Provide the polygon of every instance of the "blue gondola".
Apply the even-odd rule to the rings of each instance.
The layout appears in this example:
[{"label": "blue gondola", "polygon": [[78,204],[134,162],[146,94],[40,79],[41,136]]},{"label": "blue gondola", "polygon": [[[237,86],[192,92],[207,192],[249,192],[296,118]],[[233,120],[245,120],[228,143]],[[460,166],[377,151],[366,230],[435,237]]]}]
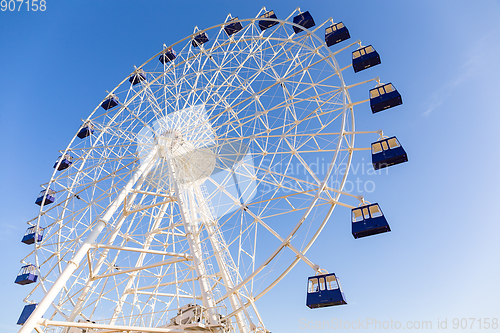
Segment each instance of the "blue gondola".
[{"label": "blue gondola", "polygon": [[352,209],[352,233],[355,239],[360,238],[391,231],[391,230],[379,206],[376,202],[375,204],[371,204]]},{"label": "blue gondola", "polygon": [[34,283],[37,281],[36,269],[35,265],[30,264],[22,267],[15,281],[16,284],[24,285]]},{"label": "blue gondola", "polygon": [[38,243],[42,241],[43,237],[44,228],[39,227],[35,226],[32,226],[27,229],[23,238],[22,237],[22,242],[28,245],[35,243],[35,239]]},{"label": "blue gondola", "polygon": [[275,11],[271,10],[261,15],[259,18],[261,18],[258,23],[260,29],[263,31],[269,28],[278,24],[279,23],[278,21],[270,20],[265,20],[268,19],[277,19],[277,17],[274,12]]},{"label": "blue gondola", "polygon": [[[41,206],[43,201],[43,205],[47,205],[53,203],[55,200],[55,191],[51,189],[46,190],[43,190],[40,192],[38,197],[35,202],[36,204]],[[45,192],[47,191],[47,195],[45,196]],[[45,200],[44,201],[44,196],[45,198]]]},{"label": "blue gondola", "polygon": [[138,84],[138,83],[146,80],[146,78],[145,73],[141,70],[136,72],[130,76],[129,81],[132,85],[134,85]]},{"label": "blue gondola", "polygon": [[38,304],[28,304],[27,306],[26,304],[17,322],[17,325],[22,325],[25,323],[36,308]]},{"label": "blue gondola", "polygon": [[376,88],[370,90],[370,104],[373,114],[384,110],[390,108],[403,104],[402,101],[401,95],[391,83],[387,83],[389,84],[382,85]]},{"label": "blue gondola", "polygon": [[159,60],[162,64],[168,63],[176,58],[176,54],[174,50],[172,48],[168,48],[160,55]]},{"label": "blue gondola", "polygon": [[356,73],[370,67],[377,65],[381,63],[379,55],[373,47],[370,45],[365,47],[360,48],[352,53],[352,64],[355,73]]},{"label": "blue gondola", "polygon": [[350,38],[350,35],[348,30],[345,25],[341,22],[339,22],[339,23],[331,25],[330,27],[326,28],[325,33],[325,41],[328,47],[329,47]]},{"label": "blue gondola", "polygon": [[90,123],[85,123],[80,130],[77,135],[80,139],[82,139],[86,137],[91,135],[94,131],[93,129],[93,125]]},{"label": "blue gondola", "polygon": [[405,151],[395,136],[389,138],[385,139],[372,143],[371,147],[372,151],[372,164],[375,170],[406,162],[409,160]]},{"label": "blue gondola", "polygon": [[230,36],[238,32],[243,29],[241,22],[236,22],[230,23],[230,22],[238,20],[238,17],[235,17],[228,21],[229,24],[224,26],[224,29],[227,35]]},{"label": "blue gondola", "polygon": [[[316,25],[311,15],[308,11],[307,11],[298,15],[293,18],[293,23],[294,23],[303,27],[306,29],[308,29]],[[298,27],[294,26],[293,25],[293,29],[296,35],[297,34],[299,33],[304,30]]]},{"label": "blue gondola", "polygon": [[193,47],[197,47],[209,41],[208,34],[207,36],[206,32],[202,32],[194,37],[192,40],[192,45]]},{"label": "blue gondola", "polygon": [[338,279],[333,272],[329,274],[317,275],[308,278],[308,290],[306,304],[310,309],[332,306],[347,304],[346,300]]},{"label": "blue gondola", "polygon": [[[73,159],[71,155],[67,154],[63,154],[65,155],[59,156],[59,157],[55,163],[54,166],[55,169],[57,166],[57,170],[60,171],[67,169],[73,163],[72,160]],[[58,165],[59,163],[59,167]]]},{"label": "blue gondola", "polygon": [[102,108],[106,110],[108,110],[118,105],[119,104],[119,100],[118,97],[111,93],[101,105]]}]

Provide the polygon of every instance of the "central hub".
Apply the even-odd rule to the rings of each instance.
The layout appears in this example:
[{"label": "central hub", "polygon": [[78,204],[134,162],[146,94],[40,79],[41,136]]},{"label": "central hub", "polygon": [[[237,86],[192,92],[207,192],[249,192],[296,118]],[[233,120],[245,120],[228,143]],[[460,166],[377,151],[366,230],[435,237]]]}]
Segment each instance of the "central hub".
[{"label": "central hub", "polygon": [[214,132],[210,121],[203,105],[196,105],[168,113],[164,116],[155,120],[140,130],[137,136],[137,150],[141,163],[147,162],[145,158],[154,147],[157,153],[147,177],[147,183],[157,188],[167,189],[172,187],[172,180],[182,184],[202,183],[213,173],[217,163],[217,150]]},{"label": "central hub", "polygon": [[190,144],[184,140],[181,132],[174,130],[165,130],[163,133],[155,138],[155,145],[157,146],[158,150],[159,157],[164,158],[168,157],[166,155],[173,157],[183,153],[183,149],[185,153],[188,148],[195,149],[194,145]]},{"label": "central hub", "polygon": [[204,180],[213,173],[217,160],[216,155],[210,147],[196,148],[192,142],[185,140],[181,132],[176,130],[166,130],[155,138],[154,143],[157,147],[158,151],[158,160],[157,164],[161,164],[166,163],[168,158],[171,161],[176,180],[181,183],[192,183],[199,180]]}]

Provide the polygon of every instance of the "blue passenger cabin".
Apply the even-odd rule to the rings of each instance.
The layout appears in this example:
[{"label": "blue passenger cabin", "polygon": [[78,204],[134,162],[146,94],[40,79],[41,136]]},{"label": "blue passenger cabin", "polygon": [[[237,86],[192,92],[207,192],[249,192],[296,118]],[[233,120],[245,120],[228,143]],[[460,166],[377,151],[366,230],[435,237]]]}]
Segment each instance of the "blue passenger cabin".
[{"label": "blue passenger cabin", "polygon": [[[311,27],[315,26],[315,23],[311,15],[308,11],[307,11],[298,15],[293,18],[293,23],[294,23],[307,29],[311,28]],[[295,33],[296,34],[297,34],[304,30],[293,25],[293,29]]]},{"label": "blue passenger cabin", "polygon": [[[47,205],[53,203],[55,200],[55,191],[51,189],[47,189],[47,190],[43,190],[40,192],[38,197],[35,202],[37,205],[41,206],[43,201],[43,205]],[[45,195],[45,192],[47,191],[47,194]],[[44,198],[44,196],[45,197],[45,201]]]},{"label": "blue passenger cabin", "polygon": [[275,11],[271,10],[263,14],[259,17],[260,19],[258,22],[259,28],[263,31],[274,26],[278,24],[280,22],[273,20],[265,20],[268,19],[277,19],[277,17],[274,12]]},{"label": "blue passenger cabin", "polygon": [[203,32],[195,36],[194,37],[192,40],[192,45],[193,47],[197,47],[209,41],[208,34],[207,36],[206,32]]},{"label": "blue passenger cabin", "polygon": [[135,85],[141,82],[146,80],[146,78],[145,73],[141,70],[142,71],[137,71],[133,74],[130,76],[129,81],[132,85]]},{"label": "blue passenger cabin", "polygon": [[373,114],[384,110],[390,108],[403,104],[402,99],[400,94],[392,84],[393,83],[387,83],[389,84],[382,85],[376,88],[370,90],[370,104]]},{"label": "blue passenger cabin", "polygon": [[36,269],[35,265],[30,264],[22,267],[15,281],[16,284],[24,285],[34,283],[37,281]]},{"label": "blue passenger cabin", "polygon": [[24,325],[24,323],[25,323],[36,308],[38,304],[28,304],[27,306],[26,304],[17,322],[17,325]]},{"label": "blue passenger cabin", "polygon": [[372,164],[375,170],[384,168],[398,164],[403,163],[408,161],[407,155],[405,151],[395,136],[389,138],[385,139],[372,143],[371,147],[372,153]]},{"label": "blue passenger cabin", "polygon": [[94,132],[93,127],[94,126],[90,123],[88,122],[84,124],[80,130],[77,135],[80,139],[84,139],[84,138],[89,136]]},{"label": "blue passenger cabin", "polygon": [[119,104],[119,100],[118,97],[111,93],[101,105],[102,108],[106,110],[108,110],[118,105]]},{"label": "blue passenger cabin", "polygon": [[331,26],[326,28],[325,33],[325,41],[328,47],[334,45],[350,38],[350,35],[348,30],[345,25],[341,22],[339,22],[339,23],[331,25]]},{"label": "blue passenger cabin", "polygon": [[22,242],[28,245],[30,245],[36,242],[41,242],[43,238],[44,228],[43,228],[36,226],[30,226],[26,231],[23,238],[22,237]]},{"label": "blue passenger cabin", "polygon": [[232,22],[238,20],[238,17],[234,17],[236,18],[233,18],[227,22],[228,24],[224,26],[224,29],[227,35],[230,36],[238,32],[243,29],[241,22]]},{"label": "blue passenger cabin", "polygon": [[360,48],[352,53],[352,64],[355,73],[376,65],[381,63],[379,55],[373,47],[370,45],[365,47]]},{"label": "blue passenger cabin", "polygon": [[333,272],[329,274],[317,275],[308,278],[308,288],[306,304],[310,309],[332,306],[347,304],[346,300],[338,279]]},{"label": "blue passenger cabin", "polygon": [[376,202],[375,204],[370,204],[356,208],[352,209],[352,233],[355,239],[369,236],[377,234],[391,231],[391,230],[379,206]]},{"label": "blue passenger cabin", "polygon": [[68,154],[64,154],[64,155],[58,157],[57,161],[55,162],[54,167],[55,169],[57,166],[57,170],[60,171],[67,169],[73,163],[72,160],[73,160],[72,156]]},{"label": "blue passenger cabin", "polygon": [[162,64],[165,64],[169,62],[174,60],[176,58],[176,54],[174,50],[172,48],[168,48],[160,55],[159,60]]}]

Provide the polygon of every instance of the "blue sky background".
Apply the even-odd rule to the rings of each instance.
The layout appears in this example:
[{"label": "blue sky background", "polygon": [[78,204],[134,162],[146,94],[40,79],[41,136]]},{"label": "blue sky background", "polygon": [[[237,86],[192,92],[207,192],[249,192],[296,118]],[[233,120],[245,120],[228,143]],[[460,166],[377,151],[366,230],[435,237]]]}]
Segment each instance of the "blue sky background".
[{"label": "blue sky background", "polygon": [[[40,184],[48,181],[59,150],[65,148],[82,122],[109,91],[139,65],[161,50],[163,43],[170,44],[192,33],[194,26],[205,28],[222,22],[228,13],[241,18],[254,17],[262,6],[275,10],[279,18],[285,18],[298,6],[310,12],[318,24],[331,17],[346,24],[354,40],[373,45],[381,55],[382,65],[345,79],[350,84],[379,75],[384,82],[392,82],[403,96],[404,105],[372,116],[367,103],[356,109],[357,128],[367,130],[383,129],[387,135],[396,135],[409,155],[409,162],[389,169],[389,174],[369,175],[360,168],[349,180],[375,183],[374,193],[363,193],[369,201],[380,203],[393,232],[354,241],[350,233],[350,210],[338,206],[326,229],[308,254],[313,261],[339,276],[349,305],[312,310],[305,306],[306,278],[313,272],[304,264],[299,264],[287,278],[258,303],[267,326],[272,332],[304,332],[309,324],[311,331],[329,331],[325,325],[320,330],[315,321],[366,321],[370,319],[381,321],[432,321],[432,331],[437,331],[437,320],[448,319],[448,330],[453,331],[453,318],[500,318],[499,244],[499,178],[500,109],[499,105],[500,1],[245,1],[73,1],[47,0],[46,12],[0,12],[0,136],[2,160],[0,171],[2,212],[0,218],[1,287],[0,328],[2,332],[17,332],[16,322],[23,307],[22,300],[30,289],[13,283],[20,266],[19,260],[29,251],[20,241],[26,229],[26,221],[37,215],[38,207],[34,203]],[[369,163],[369,155],[357,154],[355,163]],[[477,321],[471,331],[478,331]]]}]

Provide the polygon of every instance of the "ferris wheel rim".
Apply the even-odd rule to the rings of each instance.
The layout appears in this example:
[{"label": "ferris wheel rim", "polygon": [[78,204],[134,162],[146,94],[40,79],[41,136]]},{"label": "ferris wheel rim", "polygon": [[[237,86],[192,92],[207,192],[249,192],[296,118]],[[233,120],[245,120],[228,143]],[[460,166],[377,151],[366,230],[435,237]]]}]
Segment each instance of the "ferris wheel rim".
[{"label": "ferris wheel rim", "polygon": [[[201,33],[209,31],[213,29],[224,27],[227,23],[222,23],[205,29],[199,30],[167,47],[170,48],[185,41],[190,40],[195,36]],[[126,80],[138,70],[143,68],[147,64],[165,51],[162,50],[148,60],[118,84],[109,94],[113,94]],[[132,101],[152,83],[162,77],[160,76],[152,82],[149,82],[137,92],[135,96],[126,102],[128,103],[122,107],[127,107]],[[268,19],[277,22],[283,25],[286,24],[303,29],[303,27],[288,21],[279,19]],[[343,95],[347,95],[347,98],[350,99],[348,95],[342,75],[342,74],[339,70],[337,74],[342,84]],[[85,122],[90,121],[95,113],[106,99],[106,96],[97,106],[89,116]],[[237,22],[244,22],[248,21],[253,23],[258,19],[255,18],[251,19],[242,19],[234,20]],[[70,147],[76,138],[76,133],[63,154],[71,151]],[[331,51],[326,45],[322,45],[324,49],[328,50],[333,61],[337,62]],[[54,177],[58,170],[54,170],[53,174],[49,183],[49,187],[54,181]],[[320,38],[312,32],[307,31],[308,35],[320,40]],[[342,134],[339,138],[336,151],[338,151],[342,138]],[[341,189],[346,181],[347,172],[341,183]],[[336,153],[332,160],[332,164],[334,164],[337,157]],[[353,153],[349,153],[349,165]],[[354,124],[354,119],[352,114],[351,123]],[[326,180],[329,176],[329,172],[325,177]],[[342,128],[346,127],[343,120],[343,124]],[[315,203],[311,203],[311,207],[313,207]],[[294,233],[288,236],[287,239],[294,234]],[[40,209],[41,211],[43,208],[43,204]],[[303,46],[305,44],[297,43]],[[335,64],[338,70],[338,64]],[[346,104],[344,102],[344,110]],[[304,215],[308,214],[309,210]],[[270,258],[275,256],[273,254]],[[96,139],[99,140],[100,136]],[[261,32],[262,35],[265,32]],[[284,249],[284,246],[280,247]],[[338,196],[340,196],[339,192]]]},{"label": "ferris wheel rim", "polygon": [[[190,39],[201,32],[209,31],[213,29],[223,27],[226,23],[222,23],[209,28],[198,31],[183,39],[171,45],[170,47],[174,46],[182,42]],[[342,83],[343,96],[349,100],[350,98],[343,79],[340,69],[337,64],[338,76]],[[334,165],[339,152],[341,143],[345,135],[342,133],[339,137],[336,147],[336,151],[331,164]],[[345,122],[346,113],[348,112],[345,101],[344,102],[342,128],[341,132],[343,132],[346,125]],[[76,134],[70,142],[64,153],[69,153],[73,144],[77,136]],[[138,68],[141,69],[152,60],[165,51],[162,50]],[[88,117],[86,121],[90,121],[101,105],[102,101]],[[55,181],[57,170],[54,171],[48,184],[48,188]],[[115,87],[109,94],[112,94],[126,81],[129,76],[127,76],[124,80]],[[142,87],[140,91],[136,93],[136,95],[128,101],[129,104],[136,98],[140,92],[144,91],[148,87]],[[351,116],[351,125],[354,130],[354,114],[351,106],[350,110]],[[346,172],[343,178],[340,189],[342,189],[345,183],[348,171]],[[317,235],[319,236],[320,231],[328,219],[327,217],[318,229]],[[237,20],[242,22],[249,21],[254,22],[258,20],[255,18],[253,19],[247,19]],[[293,25],[293,23],[283,20],[276,20],[283,24]],[[350,151],[348,156],[348,165],[350,165],[352,157],[352,151]],[[314,206],[314,202],[311,202],[310,207],[307,212],[303,216],[307,215]],[[324,45],[322,46],[328,50],[334,62],[335,58],[330,50]],[[323,180],[324,181],[330,177],[331,169]],[[307,33],[319,40],[319,38],[313,33]],[[39,216],[43,210],[44,205],[41,205]],[[311,241],[310,245],[312,245],[317,238]],[[321,191],[321,190],[317,190],[317,197]],[[296,224],[297,230],[300,228],[300,225]],[[337,200],[341,194],[337,193]],[[355,134],[350,134],[353,139]],[[162,76],[160,75],[156,80],[157,80]],[[39,219],[36,224],[39,225]],[[278,253],[284,247],[282,246]],[[152,83],[148,82],[148,86]],[[104,133],[100,133],[101,137]],[[103,101],[107,99],[104,97]],[[135,71],[131,73],[133,75]]]}]

